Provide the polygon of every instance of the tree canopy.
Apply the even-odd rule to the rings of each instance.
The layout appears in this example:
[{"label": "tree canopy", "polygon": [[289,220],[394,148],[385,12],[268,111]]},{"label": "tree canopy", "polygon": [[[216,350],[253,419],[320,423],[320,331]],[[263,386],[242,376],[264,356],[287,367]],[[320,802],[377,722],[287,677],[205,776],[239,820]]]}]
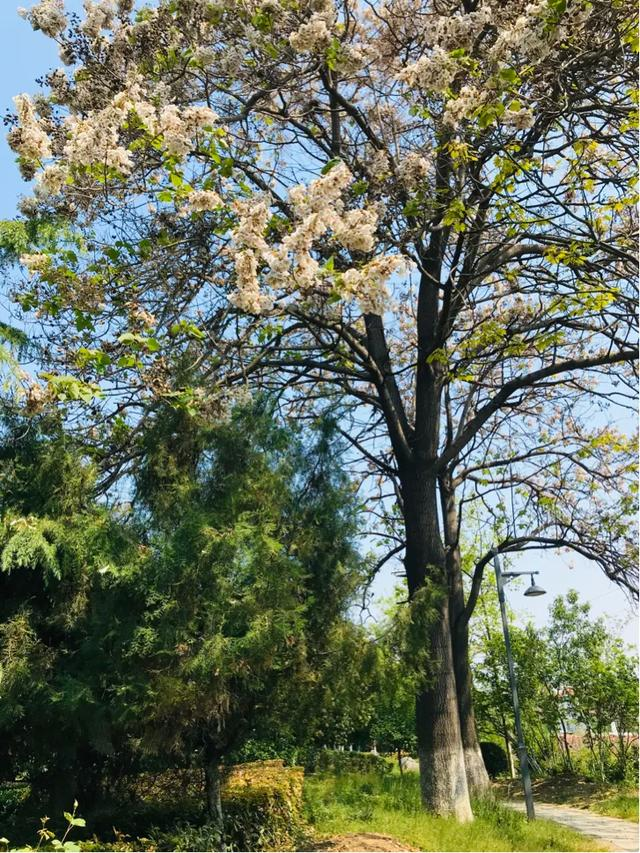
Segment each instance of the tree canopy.
[{"label": "tree canopy", "polygon": [[500,551],[569,547],[597,562],[614,582],[638,591],[633,530],[632,442],[613,425],[612,406],[627,406],[634,393],[636,279],[634,173],[635,9],[625,0],[517,0],[492,6],[478,0],[394,0],[372,3],[185,0],[89,2],[82,17],[65,15],[62,0],[42,0],[25,15],[33,26],[58,42],[64,67],[47,73],[42,95],[19,95],[9,138],[26,180],[35,179],[35,193],[21,205],[30,222],[56,224],[58,239],[21,255],[29,277],[16,297],[25,312],[36,311],[48,367],[30,397],[88,403],[91,418],[79,417],[101,454],[105,487],[135,463],[138,437],[147,413],[168,402],[189,412],[223,410],[240,386],[272,390],[290,415],[314,418],[319,410],[335,410],[368,487],[373,518],[384,518],[390,548],[379,563],[403,552],[409,595],[425,598],[433,618],[426,642],[440,672],[418,697],[418,738],[426,806],[469,819],[467,788],[485,785],[472,713],[466,627],[477,598],[488,554],[479,559],[470,595],[464,598],[459,533],[469,515],[491,521]]}]

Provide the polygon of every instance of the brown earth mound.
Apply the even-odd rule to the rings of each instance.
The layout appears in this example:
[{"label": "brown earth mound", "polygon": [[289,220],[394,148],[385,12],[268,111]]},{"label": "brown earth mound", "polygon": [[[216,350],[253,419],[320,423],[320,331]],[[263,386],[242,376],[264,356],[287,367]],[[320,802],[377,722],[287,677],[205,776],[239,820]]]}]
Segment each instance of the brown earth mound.
[{"label": "brown earth mound", "polygon": [[358,834],[354,833],[337,836],[317,842],[305,849],[312,851],[335,851],[335,853],[356,853],[360,851],[411,851],[415,849],[392,837],[373,833],[366,833]]}]

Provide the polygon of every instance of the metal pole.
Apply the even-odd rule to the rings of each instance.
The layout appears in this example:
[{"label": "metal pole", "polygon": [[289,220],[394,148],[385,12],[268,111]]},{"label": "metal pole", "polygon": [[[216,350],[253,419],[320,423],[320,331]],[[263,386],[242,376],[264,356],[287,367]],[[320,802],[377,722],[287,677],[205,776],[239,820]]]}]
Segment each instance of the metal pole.
[{"label": "metal pole", "polygon": [[505,602],[504,585],[498,554],[494,549],[493,554],[493,560],[505,642],[509,676],[514,712],[517,741],[517,747],[528,820],[535,820],[535,815],[531,779],[527,751],[523,735],[515,669],[512,654]]}]

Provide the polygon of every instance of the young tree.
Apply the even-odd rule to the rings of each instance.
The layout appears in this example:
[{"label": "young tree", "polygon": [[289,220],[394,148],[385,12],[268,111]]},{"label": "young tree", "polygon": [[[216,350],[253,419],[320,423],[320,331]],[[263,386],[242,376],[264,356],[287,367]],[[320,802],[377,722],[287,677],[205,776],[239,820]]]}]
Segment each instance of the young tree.
[{"label": "young tree", "polygon": [[[26,178],[37,177],[36,195],[22,206],[29,217],[66,217],[81,239],[22,257],[32,282],[18,297],[25,309],[37,308],[50,348],[49,392],[77,399],[103,388],[95,409],[96,441],[110,448],[112,473],[126,469],[141,413],[163,399],[191,408],[244,382],[278,390],[290,414],[340,405],[345,435],[381,490],[375,513],[391,516],[393,555],[403,551],[408,592],[433,614],[426,639],[434,666],[417,698],[417,728],[424,804],[440,813],[470,818],[468,788],[486,785],[473,719],[467,628],[488,556],[480,560],[468,601],[463,590],[458,537],[470,502],[499,517],[500,551],[568,546],[597,561],[614,581],[634,589],[637,577],[628,535],[630,444],[598,412],[628,400],[633,384],[635,288],[632,113],[634,10],[625,0],[518,0],[491,6],[481,0],[389,0],[384,4],[313,0],[292,4],[271,0],[168,0],[134,10],[134,0],[86,2],[84,18],[65,17],[62,0],[42,0],[26,15],[34,27],[57,40],[68,68],[50,72],[44,96],[18,96],[10,140]],[[515,510],[508,530],[503,513],[505,489]]]},{"label": "young tree", "polygon": [[[593,620],[588,603],[581,601],[575,589],[558,598],[549,606],[549,622],[542,630],[530,624],[523,626],[511,624],[513,653],[518,675],[518,685],[527,745],[539,765],[548,770],[557,768],[559,759],[564,770],[570,773],[579,772],[579,761],[568,736],[577,723],[585,730],[585,746],[590,750],[589,773],[603,781],[613,777],[624,778],[630,767],[631,741],[630,735],[637,727],[637,659],[608,628],[602,619]],[[482,606],[474,619],[473,638],[476,705],[483,730],[502,736],[508,744],[512,737],[512,707],[505,654],[498,614],[492,605],[491,596],[483,595]],[[617,737],[611,732],[615,722]]]},{"label": "young tree", "polygon": [[138,481],[140,498],[153,510],[150,559],[141,566],[131,590],[145,602],[127,654],[136,662],[136,669],[149,674],[130,712],[142,722],[143,748],[162,754],[168,752],[187,764],[197,755],[205,771],[208,810],[213,819],[222,824],[219,766],[231,751],[239,748],[257,724],[277,726],[279,719],[291,717],[289,702],[276,702],[298,691],[303,704],[307,683],[319,678],[319,661],[349,602],[362,571],[351,541],[354,533],[353,494],[343,474],[332,466],[332,456],[337,450],[328,425],[321,425],[315,442],[304,443],[289,430],[274,425],[271,408],[260,404],[236,411],[228,424],[218,424],[201,435],[188,429],[183,412],[164,412],[150,432],[147,465]]},{"label": "young tree", "polygon": [[117,751],[125,767],[130,754],[117,722],[118,690],[126,677],[113,650],[135,623],[135,611],[127,608],[124,596],[116,601],[108,581],[115,567],[135,563],[139,541],[118,516],[94,502],[95,469],[71,437],[65,436],[58,417],[26,418],[13,410],[3,412],[0,452],[0,475],[3,485],[0,517],[0,751],[4,772],[12,779],[21,774],[27,777],[34,795],[58,813],[69,808],[77,796],[89,807],[95,802],[108,765]]},{"label": "young tree", "polygon": [[169,408],[147,426],[143,459],[134,488],[134,509],[100,507],[92,495],[95,471],[59,424],[20,419],[7,434],[0,456],[4,487],[0,533],[0,666],[0,732],[7,751],[2,755],[12,772],[26,772],[37,793],[65,809],[78,796],[88,809],[114,778],[135,772],[149,754],[162,764],[203,767],[209,816],[221,824],[220,763],[258,727],[274,726],[293,717],[291,703],[322,699],[332,686],[324,659],[344,625],[345,611],[362,576],[362,564],[352,542],[356,529],[353,488],[333,463],[337,449],[330,423],[321,423],[309,437],[275,423],[271,406],[261,403],[235,411],[228,421],[211,425]]}]

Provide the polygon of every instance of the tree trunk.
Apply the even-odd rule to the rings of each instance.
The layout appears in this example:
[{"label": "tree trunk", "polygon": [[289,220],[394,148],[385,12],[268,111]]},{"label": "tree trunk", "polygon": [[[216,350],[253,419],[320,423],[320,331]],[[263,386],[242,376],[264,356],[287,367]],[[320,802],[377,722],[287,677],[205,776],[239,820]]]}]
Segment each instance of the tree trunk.
[{"label": "tree trunk", "polygon": [[224,839],[224,822],[221,795],[220,755],[213,750],[207,749],[205,757],[205,785],[207,812],[210,820],[219,830],[220,834],[220,850],[225,850]]},{"label": "tree trunk", "polygon": [[463,618],[465,602],[459,543],[458,518],[454,490],[449,480],[443,478],[440,482],[440,492],[445,534],[447,569],[449,584],[449,604],[452,638],[453,661],[461,732],[468,785],[471,795],[484,794],[491,786],[480,747],[473,705],[472,684],[472,676],[469,658],[469,641],[468,620]]},{"label": "tree trunk", "polygon": [[501,716],[502,721],[503,733],[508,761],[510,779],[515,779],[516,776],[514,756],[510,734],[507,725],[504,715]]},{"label": "tree trunk", "polygon": [[468,785],[471,794],[475,795],[484,793],[490,788],[490,782],[482,754],[478,737],[472,697],[472,675],[469,661],[468,640],[468,631],[465,626],[464,630],[454,629],[452,636],[454,667],[460,723]]},{"label": "tree trunk", "polygon": [[[402,486],[406,535],[405,566],[410,598],[417,607],[426,606],[429,611],[427,637],[430,659],[424,685],[416,700],[416,719],[422,802],[427,809],[439,815],[454,816],[462,822],[472,819],[458,709],[451,636],[445,554],[438,527],[436,482],[418,470],[403,478]],[[422,590],[429,595],[428,601],[416,603],[416,598]]]}]

